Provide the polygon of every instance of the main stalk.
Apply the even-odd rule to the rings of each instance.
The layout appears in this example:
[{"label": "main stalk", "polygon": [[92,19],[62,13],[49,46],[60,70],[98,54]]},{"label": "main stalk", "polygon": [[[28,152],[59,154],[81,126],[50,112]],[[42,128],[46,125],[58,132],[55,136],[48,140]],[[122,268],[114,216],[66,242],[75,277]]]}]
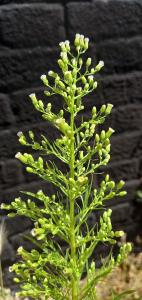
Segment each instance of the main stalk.
[{"label": "main stalk", "polygon": [[72,179],[70,187],[70,238],[71,256],[73,266],[72,283],[72,300],[77,300],[78,296],[77,297],[78,292],[76,276],[75,277],[76,261],[76,249],[75,230],[75,201],[74,194],[72,188],[73,188],[72,183],[72,182],[74,179],[74,166],[75,156],[74,137],[74,99],[73,97],[72,102],[71,117],[70,121],[71,133],[70,154],[71,152],[70,159],[70,178]]}]

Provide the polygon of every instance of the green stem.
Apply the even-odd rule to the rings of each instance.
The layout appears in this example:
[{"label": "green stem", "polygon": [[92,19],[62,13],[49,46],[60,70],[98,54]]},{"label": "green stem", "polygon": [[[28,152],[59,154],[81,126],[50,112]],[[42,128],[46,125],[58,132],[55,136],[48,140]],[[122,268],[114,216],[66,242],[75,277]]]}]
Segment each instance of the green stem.
[{"label": "green stem", "polygon": [[[71,253],[71,257],[74,268],[75,270],[76,266],[76,250],[75,231],[75,215],[74,211],[75,201],[72,189],[72,183],[70,186],[70,239]],[[74,134],[74,108],[73,110],[74,104],[74,99],[73,99],[70,124],[71,128],[71,141],[70,148],[71,152],[70,163],[70,179],[71,177],[74,181],[74,165],[75,159]],[[78,293],[77,280],[73,269],[72,280],[72,300],[77,300],[78,296],[77,295]]]}]

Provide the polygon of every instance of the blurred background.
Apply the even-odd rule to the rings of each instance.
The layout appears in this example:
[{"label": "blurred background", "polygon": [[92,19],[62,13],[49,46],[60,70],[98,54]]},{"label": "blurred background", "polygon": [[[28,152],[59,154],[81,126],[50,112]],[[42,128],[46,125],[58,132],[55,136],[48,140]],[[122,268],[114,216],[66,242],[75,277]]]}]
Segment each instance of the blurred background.
[{"label": "blurred background", "polygon": [[[22,130],[25,134],[29,129],[47,134],[49,138],[54,136],[54,132],[34,109],[28,97],[33,91],[42,96],[43,88],[40,78],[41,74],[46,74],[50,70],[56,70],[56,60],[59,54],[58,43],[67,39],[73,41],[75,33],[83,34],[90,39],[90,50],[89,55],[97,62],[102,59],[106,65],[98,78],[98,88],[95,94],[86,98],[85,115],[89,114],[93,104],[99,108],[103,103],[112,103],[114,107],[113,112],[106,125],[115,129],[115,134],[112,139],[111,161],[106,170],[116,182],[122,179],[126,181],[127,196],[109,203],[113,210],[113,223],[115,228],[125,230],[127,234],[127,239],[135,242],[134,252],[140,252],[142,247],[140,241],[142,233],[142,203],[136,192],[142,188],[142,67],[142,0],[102,0],[82,1],[26,0],[0,0],[0,202],[8,203],[19,195],[20,189],[36,191],[42,188],[51,193],[52,188],[32,175],[26,174],[23,166],[15,158],[15,154],[19,151],[29,151],[18,144],[17,132]],[[23,235],[30,231],[32,224],[28,219],[18,217],[8,220],[5,211],[1,211],[0,219],[5,218],[8,234],[8,241],[2,259],[6,285],[12,286],[11,276],[7,268],[16,260],[16,249],[22,244],[29,248],[28,242],[23,239]],[[56,98],[52,100],[56,111],[61,107],[61,100]],[[91,217],[90,222],[95,223],[95,216]],[[95,180],[99,182],[99,175]]]}]

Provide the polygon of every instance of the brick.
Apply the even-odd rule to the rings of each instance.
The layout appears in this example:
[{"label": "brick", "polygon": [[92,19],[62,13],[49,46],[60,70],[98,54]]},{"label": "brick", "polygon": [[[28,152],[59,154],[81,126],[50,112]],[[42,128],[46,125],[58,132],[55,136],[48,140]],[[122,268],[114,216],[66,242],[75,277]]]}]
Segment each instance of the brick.
[{"label": "brick", "polygon": [[1,7],[0,12],[1,35],[2,35],[1,43],[7,46],[14,48],[28,48],[38,46],[40,45],[40,47],[45,46],[51,47],[57,45],[61,40],[65,38],[64,21],[64,15],[62,6],[58,4],[53,5],[51,4],[46,5],[45,3],[41,3],[37,4],[35,3],[31,5],[29,4],[14,5],[10,6],[5,6]]},{"label": "brick", "polygon": [[141,85],[142,79],[142,73],[140,72],[136,72],[131,74],[125,78],[126,90],[126,96],[129,102],[134,103],[142,103],[142,83]]},{"label": "brick", "polygon": [[30,182],[23,184],[15,186],[17,187],[7,189],[2,192],[4,193],[1,193],[0,203],[10,203],[17,197],[21,196],[22,200],[27,199],[25,195],[20,193],[21,189],[23,191],[29,191],[36,192],[41,189],[48,195],[54,194],[56,192],[56,188],[51,184],[46,181],[38,179],[39,180],[34,181],[29,183]]},{"label": "brick", "polygon": [[[1,139],[0,148],[0,154],[1,160],[7,158],[13,158],[17,152],[21,150],[22,148],[20,144],[19,146],[18,139],[16,133],[16,131],[5,130],[0,132],[0,141]],[[18,130],[17,131],[18,133]]]},{"label": "brick", "polygon": [[0,116],[1,114],[0,122],[0,126],[3,127],[7,126],[14,123],[15,119],[10,106],[9,97],[7,95],[1,94],[0,95]]},{"label": "brick", "polygon": [[135,71],[141,71],[142,69],[142,60],[141,56],[142,48],[142,39],[138,37],[134,37],[134,38],[127,39],[111,40],[103,42],[97,43],[96,46],[96,56],[98,60],[102,60],[105,62],[104,73],[110,74],[114,73],[125,73]]},{"label": "brick", "polygon": [[[28,2],[29,3],[34,3],[35,5],[35,0],[27,0],[29,1],[23,0],[0,0],[0,5],[11,4],[20,4]],[[47,3],[45,4],[50,3],[48,4],[55,3],[61,3],[65,4],[69,2],[78,2],[76,1],[80,2],[80,0],[41,0],[43,1],[39,0],[36,0],[36,3]],[[90,2],[93,0],[82,0],[82,2]]]},{"label": "brick", "polygon": [[15,89],[33,88],[37,86],[41,83],[40,78],[41,75],[46,73],[51,69],[55,70],[56,66],[57,52],[56,50],[51,50],[39,47],[36,48],[18,51],[19,50],[0,51],[0,76],[1,74],[0,81],[1,91],[11,92]]},{"label": "brick", "polygon": [[115,107],[121,105],[123,105],[128,102],[127,95],[127,89],[124,75],[115,75],[111,76],[112,75],[105,77],[102,80],[101,78],[101,83],[103,99],[103,103],[107,103],[109,102],[113,104],[114,106]]},{"label": "brick", "polygon": [[111,125],[117,133],[122,133],[127,131],[131,132],[138,129],[138,130],[142,128],[142,104],[129,104],[131,105],[121,106],[114,110],[113,114],[112,115],[112,121]]},{"label": "brick", "polygon": [[67,7],[68,11],[68,28],[70,37],[72,37],[75,32],[83,33],[85,35],[96,41],[110,38],[127,37],[137,35],[141,35],[142,31],[142,26],[141,22],[142,14],[142,4],[141,0],[131,1],[127,1],[123,0],[117,1],[112,0],[106,1],[94,0],[94,3],[69,3]]},{"label": "brick", "polygon": [[30,236],[30,231],[32,231],[28,229],[28,230],[25,231],[21,233],[16,234],[10,238],[10,241],[14,249],[16,250],[21,246],[28,251],[29,251],[34,247],[35,249],[35,245],[32,245],[34,244],[25,237],[29,236],[28,237]]},{"label": "brick", "polygon": [[9,188],[15,185],[20,184],[24,180],[22,172],[21,164],[18,160],[14,159],[12,160],[7,160],[7,161],[2,163],[2,172],[3,188]]},{"label": "brick", "polygon": [[0,154],[1,160],[3,160],[7,158],[14,158],[15,154],[20,151],[21,152],[26,152],[26,150],[29,154],[31,151],[33,152],[29,146],[28,150],[19,143],[18,139],[17,134],[19,131],[23,131],[26,136],[27,132],[30,130],[32,130],[35,134],[35,138],[38,142],[39,138],[41,141],[41,134],[43,134],[50,140],[57,138],[58,134],[59,134],[57,130],[52,127],[51,124],[50,124],[45,121],[38,123],[38,128],[36,123],[30,126],[20,126],[11,130],[4,130],[0,132],[0,141],[1,139],[0,148]]},{"label": "brick", "polygon": [[[34,3],[35,5],[35,0],[27,0],[29,1],[23,0],[0,0],[0,5],[11,4],[21,4],[25,3],[24,4],[28,2],[29,3]],[[51,3],[49,4],[53,3],[57,3],[63,1],[61,0],[62,1],[58,0],[42,0],[42,3],[46,2],[44,3]],[[36,0],[36,3],[41,3],[41,0]]]},{"label": "brick", "polygon": [[111,206],[112,212],[112,223],[115,224],[121,224],[122,226],[122,223],[130,222],[132,219],[133,207],[129,204],[131,203],[122,203],[124,204],[119,204],[112,207]]},{"label": "brick", "polygon": [[102,91],[103,103],[107,103],[109,100],[115,107],[121,105],[133,103],[138,104],[142,102],[142,87],[141,83],[142,79],[142,72],[133,72],[129,73],[120,75],[115,75],[117,74],[106,76],[108,77],[101,78],[101,83],[100,81]]},{"label": "brick", "polygon": [[121,204],[129,202],[131,204],[129,205],[135,206],[135,205],[137,201],[137,192],[140,188],[142,183],[142,180],[138,178],[139,179],[133,179],[129,181],[126,182],[124,187],[124,190],[128,191],[127,192],[127,194],[123,197],[116,197],[111,200],[110,200],[106,202],[105,201],[105,206],[107,207],[114,206],[118,204],[121,205]]},{"label": "brick", "polygon": [[126,186],[127,194],[125,197],[125,200],[128,201],[133,201],[134,205],[136,203],[137,197],[137,191],[141,188],[142,182],[142,178],[140,178],[126,182]]},{"label": "brick", "polygon": [[118,162],[111,163],[105,168],[103,170],[104,173],[108,173],[113,180],[117,182],[122,179],[122,180],[127,181],[134,180],[132,179],[137,179],[139,176],[139,172],[140,160],[138,159],[135,159],[131,160],[125,160]]},{"label": "brick", "polygon": [[116,161],[120,160],[129,159],[136,157],[141,157],[142,151],[142,132],[140,131],[135,131],[132,133],[121,133],[123,134],[113,136],[111,140],[112,145],[111,150],[111,161]]},{"label": "brick", "polygon": [[26,228],[30,228],[32,227],[32,223],[31,220],[26,217],[22,216],[16,216],[12,218],[6,217],[5,220],[5,225],[7,230],[8,238],[14,235],[15,234],[17,234],[26,230],[28,229]]}]

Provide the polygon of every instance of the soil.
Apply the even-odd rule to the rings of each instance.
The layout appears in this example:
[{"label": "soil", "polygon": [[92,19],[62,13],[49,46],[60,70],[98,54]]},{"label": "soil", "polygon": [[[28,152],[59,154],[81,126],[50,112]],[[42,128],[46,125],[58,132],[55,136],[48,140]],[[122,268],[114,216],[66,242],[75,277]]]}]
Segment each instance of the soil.
[{"label": "soil", "polygon": [[[106,279],[97,286],[98,296],[98,300],[108,300],[112,299],[111,294],[112,296],[112,289],[115,293],[119,294],[125,291],[131,290],[135,290],[135,292],[131,294],[126,296],[125,299],[130,300],[142,300],[142,253],[136,254],[138,255],[131,254],[125,262],[119,267],[113,270],[113,272],[106,277]],[[124,299],[123,296],[122,299]]]}]

